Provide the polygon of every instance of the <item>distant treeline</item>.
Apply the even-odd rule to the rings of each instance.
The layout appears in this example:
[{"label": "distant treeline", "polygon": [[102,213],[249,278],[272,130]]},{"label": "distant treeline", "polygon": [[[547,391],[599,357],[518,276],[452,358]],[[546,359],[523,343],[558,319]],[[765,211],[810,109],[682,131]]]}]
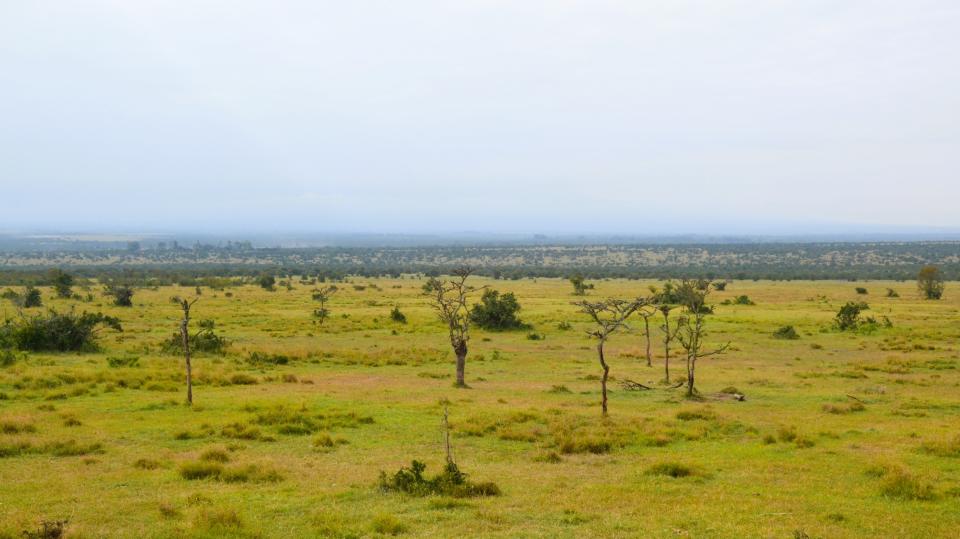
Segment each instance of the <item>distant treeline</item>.
[{"label": "distant treeline", "polygon": [[115,250],[0,253],[0,284],[39,284],[51,267],[60,267],[79,277],[142,284],[171,284],[225,286],[267,273],[283,277],[339,280],[347,276],[375,277],[408,274],[437,275],[468,264],[479,275],[504,279],[535,277],[568,277],[576,273],[592,279],[611,278],[681,278],[801,280],[839,279],[850,280],[882,279],[911,281],[924,264],[938,265],[947,280],[960,280],[960,242],[833,243],[811,243],[631,245],[606,245],[454,246],[383,248],[338,247],[310,248],[254,248],[242,243],[224,247],[197,245],[191,248],[182,247],[141,249],[136,246]]}]

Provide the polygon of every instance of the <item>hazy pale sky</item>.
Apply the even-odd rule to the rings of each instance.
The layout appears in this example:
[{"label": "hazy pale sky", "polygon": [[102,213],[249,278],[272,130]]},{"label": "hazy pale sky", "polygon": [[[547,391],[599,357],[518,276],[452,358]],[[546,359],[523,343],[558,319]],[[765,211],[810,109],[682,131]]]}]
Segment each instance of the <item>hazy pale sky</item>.
[{"label": "hazy pale sky", "polygon": [[790,231],[817,226],[888,225],[960,228],[960,1],[562,1],[308,1],[0,0],[0,229],[195,230],[621,232],[625,233]]}]

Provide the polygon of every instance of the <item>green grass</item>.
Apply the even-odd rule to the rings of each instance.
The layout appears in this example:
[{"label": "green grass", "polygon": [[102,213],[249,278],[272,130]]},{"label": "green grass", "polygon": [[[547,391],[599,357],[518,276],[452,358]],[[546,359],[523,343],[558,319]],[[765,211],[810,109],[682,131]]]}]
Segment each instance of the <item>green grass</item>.
[{"label": "green grass", "polygon": [[[600,416],[600,370],[586,320],[575,312],[569,283],[559,279],[475,282],[517,294],[523,318],[543,340],[527,339],[528,332],[473,332],[467,363],[468,390],[452,388],[453,358],[444,330],[420,294],[421,280],[354,278],[327,303],[332,315],[322,326],[313,318],[309,284],[268,292],[253,286],[204,291],[193,318],[211,319],[230,342],[226,355],[194,357],[194,407],[186,407],[182,359],[157,351],[175,330],[179,314],[170,296],[192,297],[193,287],[137,289],[132,309],[116,307],[98,296],[92,304],[57,299],[43,287],[44,303],[63,311],[73,306],[121,317],[125,332],[102,331],[102,352],[89,354],[29,354],[0,369],[0,535],[18,536],[47,522],[67,520],[68,537],[448,537],[791,537],[798,529],[812,537],[954,536],[959,523],[960,462],[956,429],[960,414],[960,287],[951,282],[942,301],[921,301],[912,283],[858,282],[871,290],[895,289],[901,297],[870,296],[871,315],[889,317],[895,326],[860,334],[829,329],[838,307],[858,297],[850,282],[735,282],[711,296],[717,312],[708,318],[710,343],[732,342],[730,353],[698,362],[697,378],[702,400],[693,403],[663,384],[662,343],[653,342],[653,368],[647,367],[641,323],[612,337],[605,350],[611,369],[609,417]],[[447,408],[455,460],[473,483],[495,482],[502,494],[461,499],[435,495],[416,497],[379,490],[378,477],[421,459],[432,473],[442,470],[446,459],[440,423]],[[645,294],[652,281],[597,280],[589,298]],[[627,378],[655,389],[627,392],[618,383]],[[775,330],[790,325],[800,339],[775,339]],[[756,305],[718,305],[746,294]],[[406,325],[389,319],[395,305],[407,316]],[[684,372],[676,349],[671,371],[677,376]]]}]

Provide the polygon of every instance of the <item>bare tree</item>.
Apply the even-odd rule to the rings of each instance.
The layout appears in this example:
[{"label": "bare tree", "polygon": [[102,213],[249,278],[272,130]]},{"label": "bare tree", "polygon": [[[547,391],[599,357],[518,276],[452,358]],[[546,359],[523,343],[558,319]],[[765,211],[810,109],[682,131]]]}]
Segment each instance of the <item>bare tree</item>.
[{"label": "bare tree", "polygon": [[679,329],[679,324],[675,324],[674,328],[671,328],[669,319],[670,313],[676,306],[663,303],[658,305],[657,309],[663,316],[664,322],[661,328],[663,335],[665,358],[664,356],[665,382],[670,384],[670,347],[671,343],[677,336]]},{"label": "bare tree", "polygon": [[645,351],[647,364],[648,368],[652,366],[651,340],[650,327],[650,319],[659,312],[655,305],[650,305],[648,300],[644,298],[641,298],[637,301],[644,302],[644,306],[638,309],[638,314],[642,317],[644,324],[645,346],[646,344]]},{"label": "bare tree", "polygon": [[695,370],[698,359],[724,353],[729,346],[729,342],[715,349],[705,350],[703,341],[707,333],[705,329],[706,317],[714,311],[706,304],[706,299],[710,292],[710,287],[699,288],[695,281],[683,281],[677,290],[686,314],[677,321],[677,339],[686,352],[687,388],[687,396],[692,398],[697,392],[695,385]]},{"label": "bare tree", "polygon": [[452,279],[444,280],[431,277],[423,287],[424,293],[430,296],[432,305],[436,310],[440,319],[448,326],[450,342],[456,357],[456,387],[467,387],[465,383],[465,362],[468,349],[470,316],[467,295],[479,289],[465,284],[472,272],[471,267],[458,268],[452,272]]},{"label": "bare tree", "polygon": [[597,350],[599,362],[603,370],[603,374],[601,380],[602,398],[601,402],[603,415],[607,415],[608,409],[607,383],[609,375],[609,367],[604,356],[604,346],[609,337],[618,329],[627,327],[625,322],[636,310],[642,306],[641,302],[636,300],[632,301],[617,299],[608,299],[601,302],[580,301],[573,304],[579,307],[581,312],[590,316],[597,326],[595,330],[587,332],[591,336],[598,339]]},{"label": "bare tree", "polygon": [[312,299],[320,303],[320,307],[314,310],[314,315],[318,318],[321,326],[329,316],[329,311],[326,307],[326,303],[330,300],[331,296],[339,289],[334,285],[328,285],[312,291]]},{"label": "bare tree", "polygon": [[185,361],[186,378],[187,388],[187,403],[192,406],[193,399],[192,390],[192,372],[190,342],[189,328],[190,314],[191,307],[200,299],[198,297],[191,300],[178,298],[174,298],[183,311],[183,317],[180,323],[180,331]]}]

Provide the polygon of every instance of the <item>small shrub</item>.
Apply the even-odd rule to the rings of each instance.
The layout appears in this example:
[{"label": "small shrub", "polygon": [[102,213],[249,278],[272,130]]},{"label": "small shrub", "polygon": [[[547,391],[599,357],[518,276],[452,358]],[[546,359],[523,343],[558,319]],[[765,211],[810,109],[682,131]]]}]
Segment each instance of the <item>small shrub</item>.
[{"label": "small shrub", "polygon": [[141,458],[134,462],[133,466],[136,468],[146,470],[153,470],[158,468],[161,466],[159,462],[149,459]]},{"label": "small shrub", "polygon": [[707,409],[698,409],[694,410],[682,410],[676,413],[676,419],[683,421],[702,420],[711,421],[716,419],[716,415],[711,411]]},{"label": "small shrub", "polygon": [[223,465],[215,462],[190,462],[180,465],[179,472],[181,477],[187,480],[218,479],[224,471]]},{"label": "small shrub", "polygon": [[130,367],[139,367],[139,357],[135,356],[121,356],[119,357],[107,357],[107,362],[109,367],[113,368]]},{"label": "small shrub", "polygon": [[398,306],[395,306],[390,313],[390,319],[395,322],[402,324],[406,324],[407,320],[406,315],[400,311]]},{"label": "small shrub", "polygon": [[932,500],[936,497],[932,485],[923,481],[917,477],[900,468],[890,468],[884,475],[880,488],[881,492],[885,497],[902,500]]},{"label": "small shrub", "polygon": [[251,352],[245,360],[248,364],[256,366],[267,366],[286,365],[291,362],[291,358],[288,356],[280,354],[269,354],[261,352]]},{"label": "small shrub", "polygon": [[500,489],[493,483],[474,483],[468,480],[466,475],[452,461],[447,463],[442,473],[430,479],[424,477],[423,473],[427,466],[419,461],[414,460],[409,468],[403,467],[391,476],[381,471],[379,482],[380,489],[385,492],[400,492],[415,496],[444,495],[458,498],[480,496],[496,496],[501,494]]},{"label": "small shrub", "polygon": [[60,539],[65,537],[66,529],[68,522],[67,520],[59,521],[49,521],[43,520],[40,527],[36,530],[24,530],[21,535],[24,539]]},{"label": "small shrub", "polygon": [[376,533],[394,536],[402,534],[407,532],[409,528],[395,517],[391,515],[379,515],[372,520],[371,529]]},{"label": "small shrub", "polygon": [[791,340],[795,340],[800,338],[800,336],[792,325],[787,325],[779,328],[773,332],[773,337],[778,339]]},{"label": "small shrub", "polygon": [[572,324],[566,321],[562,321],[558,324],[557,328],[562,331],[567,331],[571,329],[572,329]]},{"label": "small shrub", "polygon": [[891,288],[887,288],[886,297],[891,298],[898,298],[900,297],[899,293],[895,290]]},{"label": "small shrub", "polygon": [[230,383],[234,385],[254,385],[258,383],[258,379],[248,374],[242,373],[236,373],[230,377]]},{"label": "small shrub", "polygon": [[202,461],[208,462],[225,463],[229,462],[230,459],[228,454],[225,451],[217,449],[210,449],[201,454],[200,459]]},{"label": "small shrub", "polygon": [[857,294],[864,295],[868,294],[868,290],[866,288],[862,287],[856,287],[855,290]]},{"label": "small shrub", "polygon": [[652,466],[645,473],[649,475],[666,476],[674,478],[681,478],[688,477],[695,474],[695,470],[688,466],[676,463],[660,463]]}]

